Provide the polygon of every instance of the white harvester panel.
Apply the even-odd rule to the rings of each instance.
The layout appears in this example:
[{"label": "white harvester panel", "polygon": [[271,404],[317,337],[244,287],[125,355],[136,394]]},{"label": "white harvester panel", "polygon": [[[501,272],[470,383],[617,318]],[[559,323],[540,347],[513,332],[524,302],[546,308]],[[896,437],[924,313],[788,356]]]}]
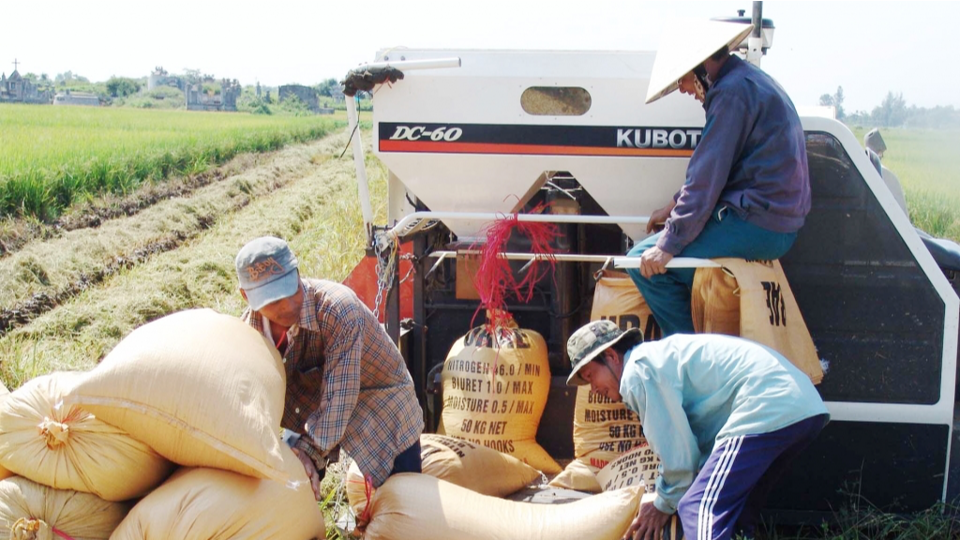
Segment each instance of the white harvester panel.
[{"label": "white harvester panel", "polygon": [[[403,80],[379,87],[374,95],[374,151],[407,190],[435,212],[515,212],[531,197],[553,171],[569,171],[610,216],[645,216],[667,203],[683,183],[685,169],[704,125],[704,111],[693,98],[676,93],[647,106],[644,102],[655,52],[602,52],[445,50],[441,51],[396,49],[379,53],[377,61],[407,61],[459,57],[462,67],[407,71]],[[444,223],[461,238],[475,237],[484,222],[451,220]],[[634,241],[645,236],[643,224],[620,224]]]}]

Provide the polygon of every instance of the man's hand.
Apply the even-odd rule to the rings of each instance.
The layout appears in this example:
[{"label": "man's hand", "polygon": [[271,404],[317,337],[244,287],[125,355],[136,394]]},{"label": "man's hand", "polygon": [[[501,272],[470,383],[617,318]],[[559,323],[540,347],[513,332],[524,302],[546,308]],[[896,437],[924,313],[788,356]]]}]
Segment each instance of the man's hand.
[{"label": "man's hand", "polygon": [[662,536],[662,532],[672,515],[660,511],[651,503],[641,504],[638,514],[622,538],[622,540],[661,540]]},{"label": "man's hand", "polygon": [[663,224],[669,217],[673,209],[676,205],[675,201],[671,200],[669,204],[653,212],[650,216],[650,218],[647,224],[646,230],[647,234],[658,231],[663,228]]},{"label": "man's hand", "polygon": [[310,481],[312,489],[315,495],[315,499],[319,501],[320,499],[320,476],[312,459],[304,452],[297,448],[293,447],[291,449],[301,462]]},{"label": "man's hand", "polygon": [[643,277],[648,279],[655,274],[661,274],[666,272],[666,265],[673,259],[673,255],[663,251],[658,246],[653,246],[643,253],[640,260],[640,270]]}]

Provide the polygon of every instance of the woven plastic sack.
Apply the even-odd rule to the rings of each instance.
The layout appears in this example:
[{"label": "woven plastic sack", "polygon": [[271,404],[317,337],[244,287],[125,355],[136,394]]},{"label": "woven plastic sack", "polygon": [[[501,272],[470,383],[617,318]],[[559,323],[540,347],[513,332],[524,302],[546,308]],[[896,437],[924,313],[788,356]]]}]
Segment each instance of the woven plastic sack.
[{"label": "woven plastic sack", "polygon": [[[696,331],[724,328],[723,333],[741,336],[776,350],[807,375],[814,384],[819,384],[824,376],[814,344],[779,261],[748,261],[732,258],[722,258],[714,260],[722,265],[722,269],[697,269],[691,303]],[[739,307],[739,333],[733,321],[720,320],[732,313],[735,305]]]},{"label": "woven plastic sack", "polygon": [[[3,383],[0,383],[0,404],[10,393],[9,391]],[[0,466],[0,479],[8,478],[14,474],[4,467]]]},{"label": "woven plastic sack", "polygon": [[325,531],[323,517],[301,463],[288,447],[281,448],[285,470],[294,482],[286,483],[249,477],[222,470],[203,468],[183,468],[135,506],[113,535],[110,540],[259,540],[270,539],[299,540],[324,539]]},{"label": "woven plastic sack", "polygon": [[121,430],[102,421],[76,406],[63,406],[62,399],[67,390],[83,376],[79,373],[61,372],[36,378],[28,382],[0,402],[0,464],[16,474],[54,488],[92,493],[107,501],[121,501],[142,496],[158,485],[172,472],[174,465],[147,446]]},{"label": "woven plastic sack", "polygon": [[[573,423],[574,460],[549,484],[554,487],[598,493],[603,489],[596,477],[597,472],[623,453],[647,444],[640,423],[635,414],[620,402],[612,402],[601,394],[593,393],[588,385],[578,387]],[[603,270],[597,274],[591,320],[610,320],[615,322],[624,330],[639,328],[644,331],[645,339],[658,339],[661,334],[649,307],[639,291],[626,273]]]},{"label": "woven plastic sack", "polygon": [[492,334],[484,326],[473,329],[454,343],[447,357],[442,371],[443,401],[442,422],[445,433],[513,456],[537,469],[549,474],[559,473],[561,469],[554,459],[535,441],[539,423],[545,407],[550,388],[550,371],[545,340],[538,332],[512,327],[501,327]]},{"label": "woven plastic sack", "polygon": [[740,336],[740,294],[735,277],[719,268],[698,268],[695,274],[691,295],[691,311],[695,332]]},{"label": "woven plastic sack", "polygon": [[204,309],[176,313],[139,327],[118,344],[101,363],[78,383],[65,400],[69,405],[78,404],[105,422],[123,429],[168,459],[180,465],[226,469],[245,475],[287,481],[280,450],[279,434],[285,394],[285,373],[280,356],[272,344],[239,319]]},{"label": "woven plastic sack", "polygon": [[92,494],[47,487],[21,477],[13,477],[0,481],[0,540],[60,540],[67,537],[76,540],[107,540],[127,513],[129,504],[104,501]]},{"label": "woven plastic sack", "polygon": [[[529,485],[540,476],[539,471],[511,456],[470,442],[441,435],[424,434],[420,437],[422,470],[425,474],[485,495],[501,497],[511,494]],[[349,504],[357,516],[362,516],[369,499],[374,494],[373,487],[367,487],[362,474],[354,461],[348,471],[346,482],[346,491]]]},{"label": "woven plastic sack", "polygon": [[645,342],[662,338],[662,331],[652,315],[652,311],[628,274],[619,271],[601,270],[594,275],[596,280],[591,315],[591,321],[600,320],[610,320],[618,324],[621,329],[639,328],[643,334]]},{"label": "woven plastic sack", "polygon": [[644,444],[620,456],[601,469],[597,474],[597,479],[604,491],[615,490],[630,487],[641,486],[646,493],[654,493],[656,488],[655,483],[658,476],[659,458],[648,445]]},{"label": "woven plastic sack", "polygon": [[371,520],[365,529],[364,540],[488,540],[494,538],[498,540],[619,540],[637,513],[640,495],[636,488],[627,489],[605,493],[567,504],[551,505],[511,501],[483,495],[426,475],[406,473],[392,476],[378,490],[371,502]]}]

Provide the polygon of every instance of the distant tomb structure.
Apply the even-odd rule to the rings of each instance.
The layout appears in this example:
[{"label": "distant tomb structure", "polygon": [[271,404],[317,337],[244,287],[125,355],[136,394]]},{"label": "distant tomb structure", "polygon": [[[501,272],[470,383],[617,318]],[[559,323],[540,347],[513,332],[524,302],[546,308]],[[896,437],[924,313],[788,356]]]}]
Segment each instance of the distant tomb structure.
[{"label": "distant tomb structure", "polygon": [[237,109],[236,105],[237,99],[240,95],[242,88],[237,79],[223,79],[220,81],[221,89],[219,94],[210,95],[204,91],[202,82],[196,83],[188,86],[185,92],[186,96],[187,110],[212,111],[224,111],[235,112]]},{"label": "distant tomb structure", "polygon": [[15,69],[8,78],[5,73],[0,74],[0,103],[17,103],[40,104],[49,104],[53,97],[52,92],[46,90],[42,90],[35,84],[29,80],[24,78],[19,74],[18,69],[19,62],[15,59],[14,63]]},{"label": "distant tomb structure", "polygon": [[302,85],[284,85],[279,87],[278,100],[282,102],[292,96],[296,97],[307,106],[310,111],[319,114],[320,112],[319,98],[317,90],[314,88]]},{"label": "distant tomb structure", "polygon": [[68,89],[64,92],[54,95],[53,104],[56,105],[92,106],[99,106],[100,102],[99,98],[96,94],[83,92],[73,92]]},{"label": "distant tomb structure", "polygon": [[149,91],[161,87],[169,87],[176,88],[185,92],[187,84],[185,80],[182,77],[171,75],[162,67],[158,65],[148,77],[147,90]]}]

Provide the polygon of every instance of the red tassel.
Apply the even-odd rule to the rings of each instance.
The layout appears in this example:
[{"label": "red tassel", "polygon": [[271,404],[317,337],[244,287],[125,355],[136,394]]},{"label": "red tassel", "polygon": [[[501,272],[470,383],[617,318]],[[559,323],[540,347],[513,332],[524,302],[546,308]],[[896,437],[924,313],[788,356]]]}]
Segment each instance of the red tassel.
[{"label": "red tassel", "polygon": [[[554,223],[520,221],[516,213],[496,221],[484,228],[486,243],[479,247],[479,263],[473,278],[473,283],[480,297],[481,303],[474,315],[474,321],[481,310],[486,310],[488,318],[486,324],[487,329],[493,336],[498,335],[495,330],[509,325],[513,317],[506,311],[506,299],[511,292],[518,300],[527,303],[532,299],[535,285],[547,272],[542,262],[547,261],[550,270],[554,269],[556,261],[553,256],[556,251],[549,243],[558,236],[558,228]],[[518,282],[511,271],[508,260],[499,256],[506,251],[507,243],[514,231],[530,240],[532,253],[544,257],[533,260],[523,278]],[[538,205],[531,213],[542,213],[546,206]]]}]

